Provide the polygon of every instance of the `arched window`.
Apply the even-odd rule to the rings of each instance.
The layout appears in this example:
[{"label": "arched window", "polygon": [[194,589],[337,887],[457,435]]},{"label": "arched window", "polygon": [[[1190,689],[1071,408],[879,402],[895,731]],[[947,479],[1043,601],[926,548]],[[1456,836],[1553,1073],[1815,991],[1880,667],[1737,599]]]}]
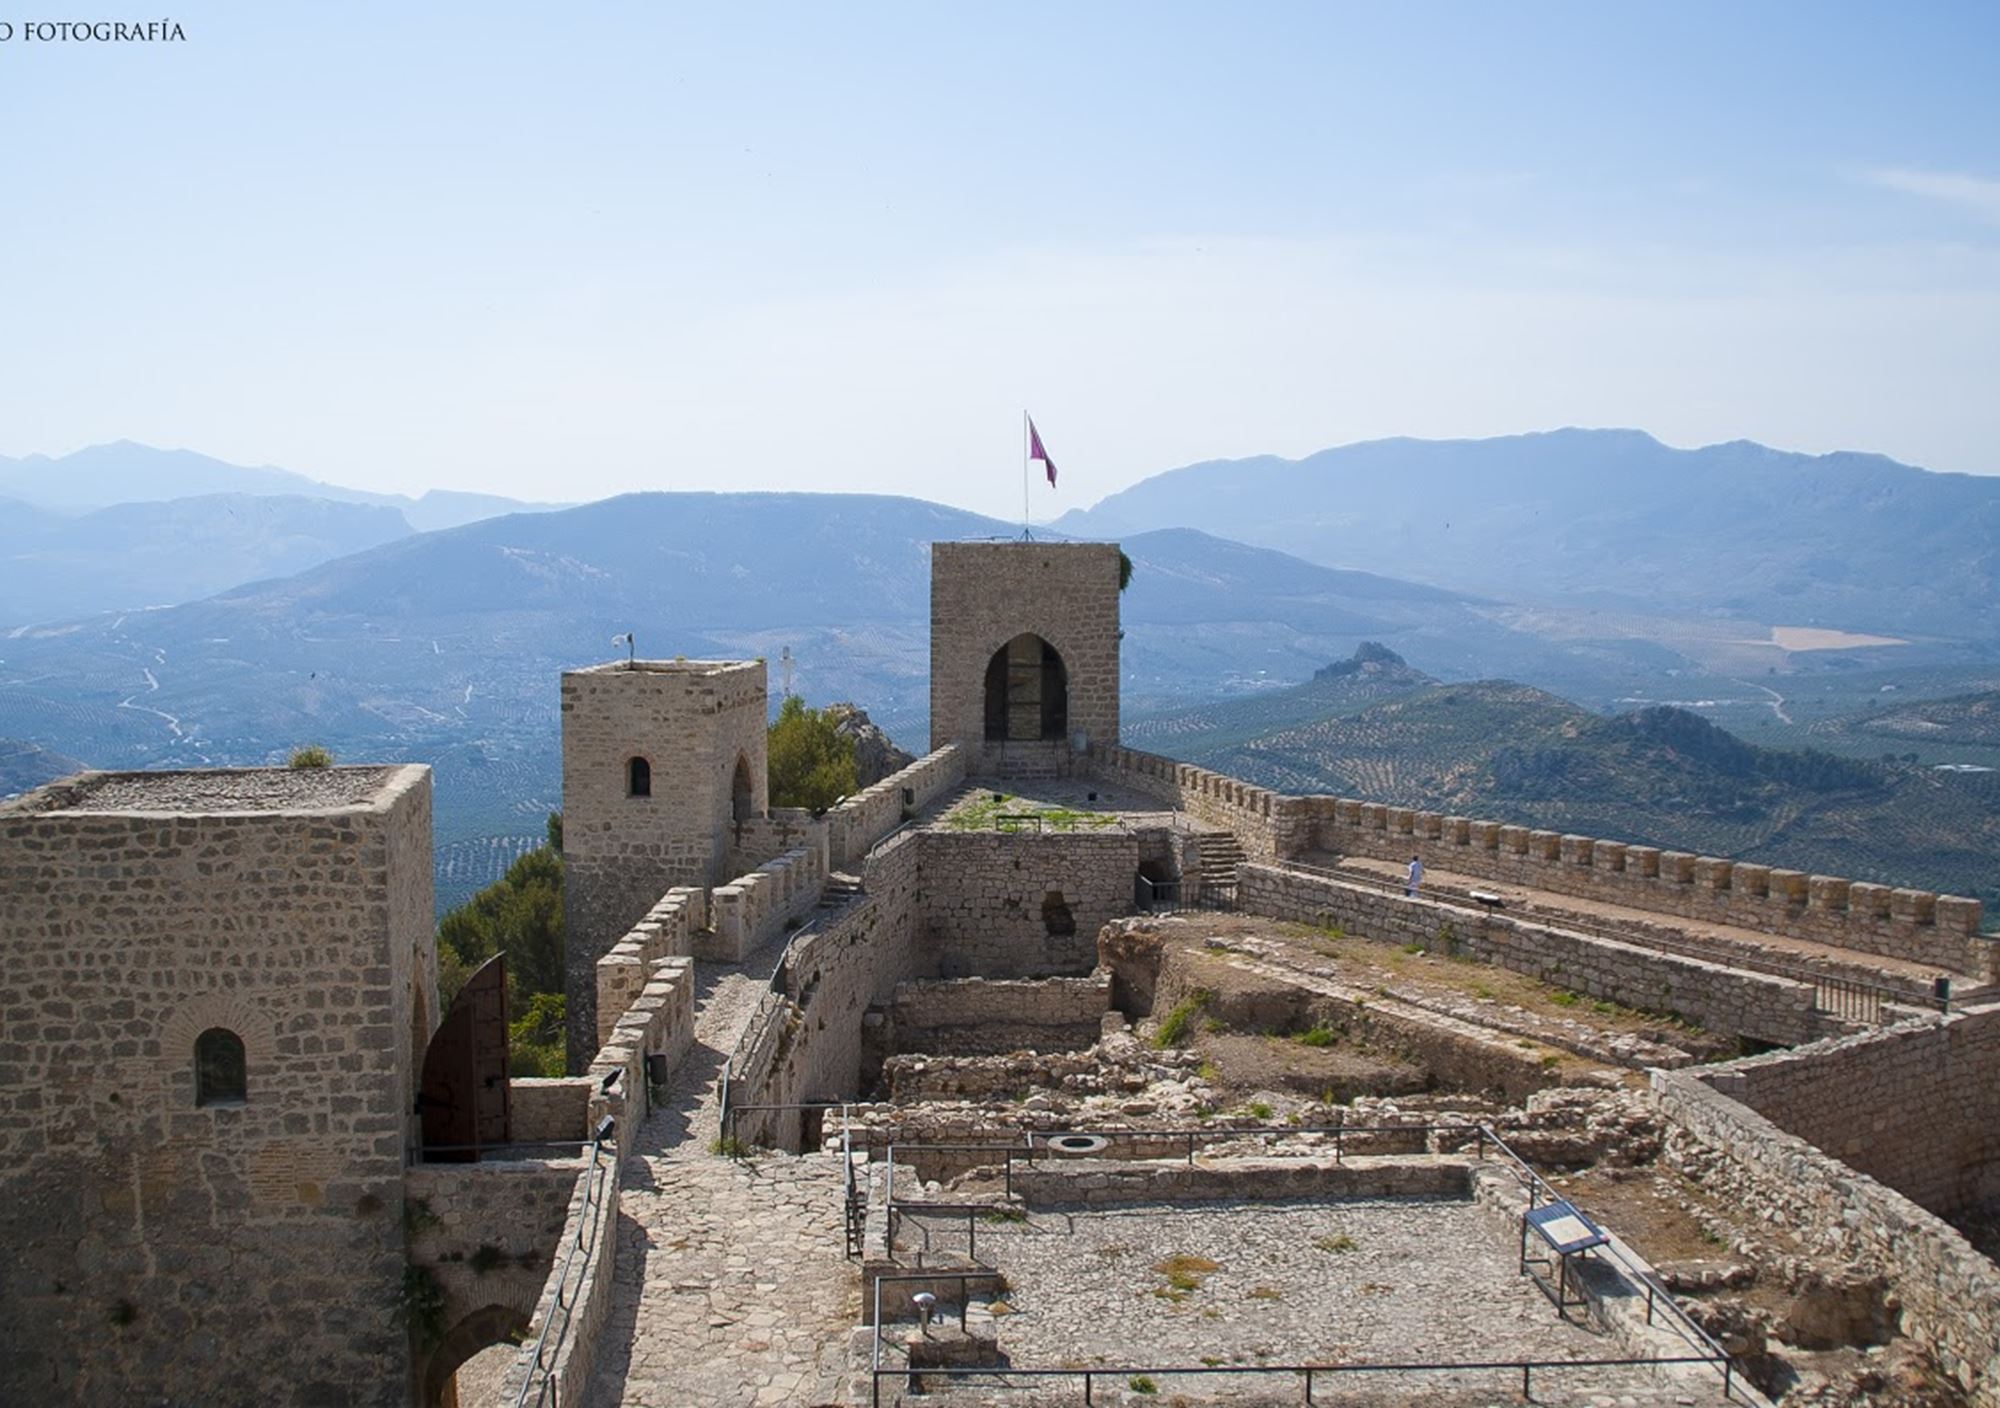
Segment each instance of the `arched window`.
[{"label": "arched window", "polygon": [[651,797],[651,782],[650,765],[646,758],[635,756],[628,761],[628,796],[637,797]]},{"label": "arched window", "polygon": [[1000,648],[990,659],[985,678],[984,737],[989,741],[1062,740],[1068,733],[1066,666],[1053,646],[1034,633],[1022,633]]},{"label": "arched window", "polygon": [[738,824],[754,819],[754,784],[747,758],[739,754],[732,778],[732,819]]},{"label": "arched window", "polygon": [[247,1099],[247,1075],[244,1043],[234,1032],[219,1027],[207,1029],[198,1036],[195,1043],[196,1102],[198,1106],[241,1104]]}]

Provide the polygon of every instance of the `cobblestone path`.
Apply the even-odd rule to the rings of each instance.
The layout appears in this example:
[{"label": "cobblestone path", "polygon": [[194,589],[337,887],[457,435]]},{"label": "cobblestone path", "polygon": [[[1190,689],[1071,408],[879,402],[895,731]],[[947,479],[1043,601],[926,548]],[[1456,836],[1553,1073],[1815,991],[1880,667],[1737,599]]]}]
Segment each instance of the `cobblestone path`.
[{"label": "cobblestone path", "polygon": [[858,1317],[858,1279],[844,1255],[840,1166],[836,1156],[765,1154],[739,1161],[708,1152],[718,1133],[715,1080],[752,1015],[783,949],[777,942],[737,967],[700,967],[694,1046],[669,1092],[640,1130],[638,1149],[623,1171],[614,1296],[591,1385],[590,1408],[701,1408],[768,1404],[816,1405],[838,1403],[851,1329]]}]

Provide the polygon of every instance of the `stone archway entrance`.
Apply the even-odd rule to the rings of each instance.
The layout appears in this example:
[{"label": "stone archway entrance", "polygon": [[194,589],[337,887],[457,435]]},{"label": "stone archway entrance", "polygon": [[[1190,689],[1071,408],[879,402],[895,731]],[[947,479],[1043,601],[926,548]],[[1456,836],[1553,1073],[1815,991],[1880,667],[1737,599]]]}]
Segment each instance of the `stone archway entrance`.
[{"label": "stone archway entrance", "polygon": [[492,1304],[468,1314],[447,1331],[425,1361],[421,1401],[425,1408],[457,1408],[460,1402],[456,1380],[459,1369],[480,1352],[495,1346],[518,1344],[529,1327],[529,1317],[508,1306]]},{"label": "stone archway entrance", "polygon": [[1037,741],[1062,740],[1068,733],[1067,669],[1060,654],[1044,638],[1026,631],[1007,642],[989,660],[985,677],[984,737],[988,741]]}]

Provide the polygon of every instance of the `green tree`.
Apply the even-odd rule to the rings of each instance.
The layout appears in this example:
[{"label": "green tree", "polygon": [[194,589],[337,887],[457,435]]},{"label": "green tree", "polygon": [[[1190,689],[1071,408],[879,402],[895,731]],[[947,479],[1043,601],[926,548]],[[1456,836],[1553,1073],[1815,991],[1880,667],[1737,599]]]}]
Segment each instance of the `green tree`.
[{"label": "green tree", "polygon": [[[562,881],[562,860],[554,845],[543,845],[516,858],[502,878],[441,918],[438,931],[441,998],[448,1004],[473,969],[497,952],[507,955],[510,1010],[526,1010],[538,994],[560,994],[564,991]],[[560,838],[560,814],[552,814],[548,823],[551,842]]]},{"label": "green tree", "polygon": [[858,789],[853,740],[838,733],[823,711],[808,708],[798,696],[787,696],[768,732],[768,788],[770,805],[821,810]]}]

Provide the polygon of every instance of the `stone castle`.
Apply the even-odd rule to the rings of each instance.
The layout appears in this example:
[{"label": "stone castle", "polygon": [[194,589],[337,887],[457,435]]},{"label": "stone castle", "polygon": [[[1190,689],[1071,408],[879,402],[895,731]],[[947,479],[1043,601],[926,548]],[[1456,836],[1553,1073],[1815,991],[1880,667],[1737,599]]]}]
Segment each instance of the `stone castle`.
[{"label": "stone castle", "polygon": [[[1975,901],[1339,798],[1287,796],[1119,745],[1120,551],[1110,543],[938,543],[932,548],[931,751],[819,815],[768,805],[762,661],[625,661],[564,673],[561,684],[569,1076],[509,1077],[498,969],[440,1003],[433,933],[429,771],[413,766],[78,775],[0,806],[1,1402],[392,1405],[880,1403],[933,1394],[974,1403],[1147,1400],[1157,1387],[1208,1403],[1328,1400],[1376,1360],[1405,1366],[1388,1401],[1446,1401],[1471,1362],[1496,1362],[1544,1403],[1767,1401],[1807,1383],[1881,1402],[2000,1404],[2000,1272],[1988,1258],[2000,1193],[2000,958]],[[1555,1308],[1522,1309],[1533,1212],[1600,1175],[1636,1230],[1552,1257]],[[1111,1265],[1149,1232],[1251,1247],[1293,1218],[1307,1231],[1269,1243],[1237,1315],[1228,1256],[1142,1252],[1114,1299],[1149,1316],[1123,1325],[1076,1267]],[[1123,1205],[1154,1214],[1082,1256],[1096,1216]],[[1672,1220],[1694,1218],[1723,1257],[1681,1257]],[[1642,1170],[1671,1195],[1655,1209],[1604,1169]],[[1287,1300],[1290,1256],[1323,1256]],[[1415,893],[1400,878],[1411,854],[1430,872]],[[1397,1300],[1431,1274],[1452,1293]]]}]

